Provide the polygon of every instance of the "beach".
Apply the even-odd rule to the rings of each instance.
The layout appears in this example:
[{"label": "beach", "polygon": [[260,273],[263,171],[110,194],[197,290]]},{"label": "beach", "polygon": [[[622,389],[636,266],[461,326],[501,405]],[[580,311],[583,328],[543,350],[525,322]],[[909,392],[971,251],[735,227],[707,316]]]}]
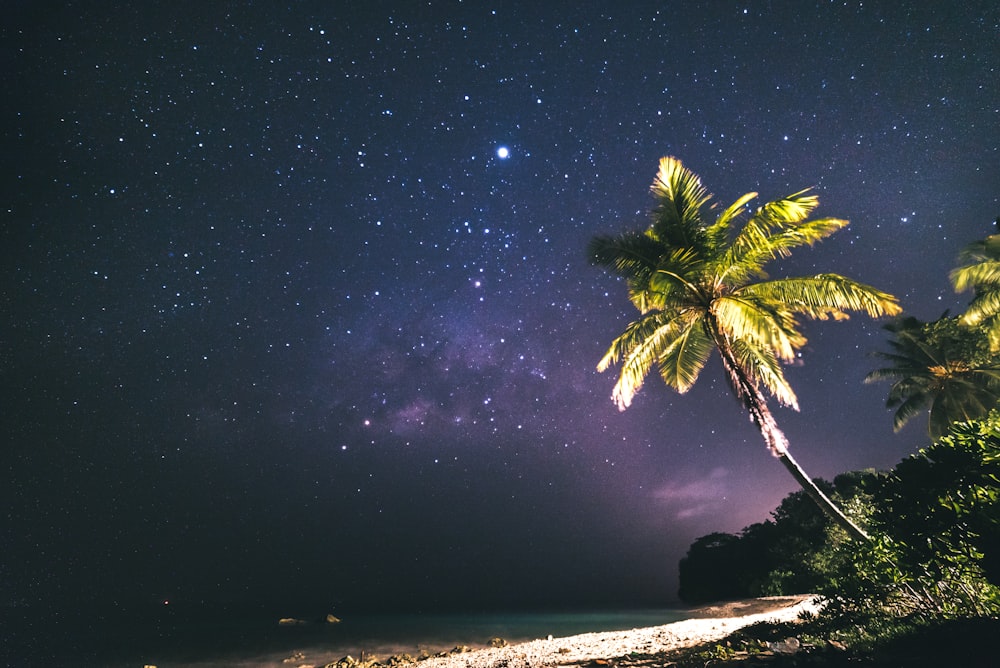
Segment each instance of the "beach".
[{"label": "beach", "polygon": [[503,647],[482,649],[423,660],[416,664],[420,668],[535,668],[553,666],[575,666],[602,659],[612,659],[633,654],[654,654],[688,647],[721,639],[740,629],[762,621],[784,622],[795,621],[802,612],[817,613],[818,605],[812,595],[757,598],[708,606],[691,611],[694,618],[659,626],[620,631],[589,633],[567,637],[540,639]]},{"label": "beach", "polygon": [[386,668],[537,668],[588,666],[609,661],[622,666],[621,656],[635,660],[722,639],[740,629],[762,621],[795,621],[802,612],[818,612],[815,595],[801,595],[747,599],[683,610],[573,613],[521,613],[478,615],[377,615],[367,619],[352,616],[340,623],[308,623],[247,629],[236,637],[216,627],[206,627],[204,636],[168,635],[156,642],[140,642],[137,649],[116,653],[116,660],[78,664],[133,668],[144,665],[164,668]]}]

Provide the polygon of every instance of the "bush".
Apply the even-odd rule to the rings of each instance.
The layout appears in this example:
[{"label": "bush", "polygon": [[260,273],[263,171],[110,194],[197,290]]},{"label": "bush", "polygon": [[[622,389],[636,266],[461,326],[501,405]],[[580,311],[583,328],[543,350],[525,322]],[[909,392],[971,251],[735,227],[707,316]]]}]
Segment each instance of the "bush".
[{"label": "bush", "polygon": [[943,618],[1000,614],[997,562],[1000,557],[1000,421],[994,413],[988,419],[957,424],[933,445],[902,461],[890,474],[881,477],[873,494],[869,524],[873,539],[871,545],[841,545],[839,551],[848,553],[839,577],[831,581],[824,592],[840,605],[853,609],[875,606],[896,615],[938,616]]},{"label": "bush", "polygon": [[[831,535],[838,541],[847,541],[846,534],[833,529],[827,517],[802,490],[788,495],[773,512],[770,520],[745,527],[739,534],[715,533],[696,539],[679,565],[680,598],[691,605],[719,600],[815,592],[827,583],[835,569],[830,548]],[[817,484],[836,501],[849,508],[857,504],[856,497],[863,496],[868,482],[875,474],[870,471],[840,475],[831,483],[817,479]]]},{"label": "bush", "polygon": [[785,498],[768,521],[746,527],[739,535],[713,534],[697,539],[680,565],[680,596],[689,604],[729,598],[816,592],[826,596],[832,616],[847,614],[877,626],[877,619],[904,618],[940,619],[1000,615],[1000,419],[995,412],[986,419],[953,425],[949,433],[927,448],[901,462],[890,473],[859,472],[838,476],[832,485],[819,481],[852,518],[868,528],[872,542],[850,541],[843,531],[831,523],[802,491]]}]

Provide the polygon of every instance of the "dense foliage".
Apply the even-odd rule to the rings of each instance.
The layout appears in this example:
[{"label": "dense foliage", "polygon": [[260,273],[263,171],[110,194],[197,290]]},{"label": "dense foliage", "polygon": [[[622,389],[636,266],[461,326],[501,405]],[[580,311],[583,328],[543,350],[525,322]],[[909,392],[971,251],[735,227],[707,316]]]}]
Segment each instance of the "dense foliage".
[{"label": "dense foliage", "polygon": [[968,246],[961,258],[965,263],[950,276],[957,290],[973,289],[975,296],[964,314],[924,323],[912,317],[899,318],[885,328],[893,335],[888,352],[876,353],[888,365],[869,374],[867,381],[891,380],[887,406],[895,410],[894,428],[925,412],[932,444],[900,462],[892,471],[854,473],[820,485],[869,533],[869,541],[852,541],[797,493],[786,498],[768,521],[747,527],[737,535],[716,533],[697,539],[680,565],[680,596],[687,602],[814,591],[825,600],[824,612],[796,629],[759,626],[714,647],[677,658],[676,666],[700,666],[759,652],[790,632],[803,639],[809,656],[768,657],[769,665],[831,665],[924,666],[949,665],[966,658],[994,665],[993,637],[1000,628],[1000,234]]},{"label": "dense foliage", "polygon": [[[773,512],[770,519],[744,528],[739,534],[715,533],[696,539],[679,565],[679,597],[687,603],[698,604],[721,600],[819,591],[830,578],[828,535],[832,526],[827,518],[804,492],[798,491],[787,496]],[[819,486],[837,502],[851,504],[860,491],[863,481],[874,474],[853,473],[838,476],[832,484],[818,479]]]},{"label": "dense foliage", "polygon": [[949,318],[946,314],[936,321],[925,323],[911,316],[900,318],[884,327],[894,335],[889,342],[890,351],[875,354],[890,365],[868,373],[865,382],[887,380],[892,381],[887,402],[887,407],[895,409],[893,424],[895,431],[924,411],[928,412],[928,433],[932,439],[940,438],[952,423],[985,417],[1000,399],[1000,359],[991,349],[991,337],[985,328],[964,326],[959,318]]},{"label": "dense foliage", "polygon": [[[902,462],[883,479],[874,496],[870,524],[878,539],[873,551],[859,551],[852,560],[854,584],[859,590],[852,601],[844,595],[834,596],[854,608],[890,604],[905,614],[953,616],[1000,613],[997,564],[1000,554],[1000,416],[994,411],[987,419],[955,424],[946,436]],[[872,592],[882,595],[868,601]]]},{"label": "dense foliage", "polygon": [[768,522],[747,527],[740,535],[712,534],[697,540],[681,564],[681,598],[692,603],[714,599],[817,591],[827,598],[831,615],[847,614],[856,619],[920,617],[924,619],[1000,615],[1000,455],[1000,416],[995,412],[983,420],[959,423],[933,445],[906,459],[888,473],[863,472],[838,477],[830,491],[857,517],[862,517],[874,540],[868,544],[853,543],[796,492],[785,499]]}]

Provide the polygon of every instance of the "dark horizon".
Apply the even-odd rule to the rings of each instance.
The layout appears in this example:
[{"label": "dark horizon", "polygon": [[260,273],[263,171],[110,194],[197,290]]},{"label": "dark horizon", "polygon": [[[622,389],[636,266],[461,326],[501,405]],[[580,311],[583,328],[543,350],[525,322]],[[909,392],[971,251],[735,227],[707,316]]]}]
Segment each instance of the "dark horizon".
[{"label": "dark horizon", "polygon": [[[98,1],[51,7],[15,2],[3,29],[4,133],[0,366],[2,395],[0,610],[4,616],[61,621],[226,608],[293,615],[390,607],[401,610],[641,607],[676,603],[678,561],[696,537],[760,522],[796,484],[771,456],[728,388],[714,359],[690,394],[677,396],[651,377],[630,409],[620,414],[609,397],[616,378],[594,366],[634,314],[619,280],[588,265],[584,250],[592,235],[645,228],[658,158],[674,154],[699,175],[723,207],[752,189],[766,202],[812,186],[821,199],[817,215],[849,219],[851,227],[768,267],[773,276],[837,272],[896,295],[907,313],[926,320],[961,310],[969,296],[953,293],[947,276],[963,246],[990,233],[1000,208],[1000,89],[996,86],[1000,11],[992,2],[901,7],[784,3],[426,3],[148,4],[125,7]],[[857,316],[846,322],[805,323],[809,346],[787,374],[803,411],[774,410],[798,461],[814,477],[892,466],[927,443],[923,423],[893,434],[883,386],[861,383],[886,339],[881,323]]]}]

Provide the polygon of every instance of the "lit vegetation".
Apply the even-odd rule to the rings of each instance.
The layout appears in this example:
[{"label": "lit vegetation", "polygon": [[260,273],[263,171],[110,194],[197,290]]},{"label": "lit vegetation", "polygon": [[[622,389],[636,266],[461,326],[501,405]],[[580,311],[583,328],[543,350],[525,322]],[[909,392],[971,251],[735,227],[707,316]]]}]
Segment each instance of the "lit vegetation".
[{"label": "lit vegetation", "polygon": [[[1000,234],[995,234],[971,244],[964,249],[960,257],[962,264],[951,272],[951,280],[956,290],[962,292],[970,290],[974,291],[974,298],[962,316],[962,323],[969,327],[983,326],[990,334],[994,350],[1000,349]],[[1000,218],[996,223],[1000,227]]]},{"label": "lit vegetation", "polygon": [[837,218],[808,218],[818,205],[818,198],[805,190],[765,204],[750,212],[748,205],[758,194],[749,192],[721,211],[711,222],[703,216],[716,205],[698,177],[674,157],[663,158],[651,189],[656,202],[652,212],[652,223],[646,230],[593,238],[588,249],[592,261],[625,278],[629,297],[641,315],[616,338],[597,367],[602,371],[620,363],[619,379],[612,395],[622,411],[628,406],[650,372],[655,368],[668,386],[683,394],[691,388],[714,350],[718,352],[732,391],[743,403],[771,451],[819,506],[854,538],[868,538],[814,483],[789,454],[787,440],[771,413],[765,392],[782,404],[798,409],[797,399],[782,370],[782,364],[792,362],[806,343],[798,318],[842,320],[853,310],[875,317],[900,313],[895,297],[832,272],[796,278],[767,279],[764,269],[772,260],[789,256],[794,249],[821,241],[848,224]]},{"label": "lit vegetation", "polygon": [[[1000,628],[1000,345],[1000,235],[968,246],[961,259],[966,263],[950,274],[957,290],[974,289],[975,295],[964,315],[925,323],[911,317],[901,318],[885,327],[893,336],[889,351],[876,354],[889,365],[870,373],[866,381],[892,380],[887,405],[895,410],[895,429],[926,411],[931,443],[887,472],[863,471],[840,476],[831,484],[818,480],[819,486],[868,528],[870,540],[854,542],[798,492],[786,498],[768,521],[747,527],[738,535],[713,533],[696,540],[680,566],[681,596],[694,603],[709,599],[819,592],[825,606],[822,614],[797,625],[755,625],[719,642],[658,658],[680,667],[739,662],[749,665],[890,666],[986,665],[995,656],[994,637]],[[788,647],[794,639],[795,652],[774,651],[783,643]]]},{"label": "lit vegetation", "polygon": [[924,323],[912,317],[902,318],[884,327],[894,335],[889,344],[891,351],[875,353],[891,365],[871,372],[866,378],[866,382],[893,380],[886,405],[896,409],[893,425],[897,431],[913,418],[927,410],[928,415],[928,433],[933,440],[942,436],[951,423],[984,417],[1000,401],[1000,361],[992,351],[988,331],[978,326],[966,326],[958,319],[945,316],[933,322]]}]

